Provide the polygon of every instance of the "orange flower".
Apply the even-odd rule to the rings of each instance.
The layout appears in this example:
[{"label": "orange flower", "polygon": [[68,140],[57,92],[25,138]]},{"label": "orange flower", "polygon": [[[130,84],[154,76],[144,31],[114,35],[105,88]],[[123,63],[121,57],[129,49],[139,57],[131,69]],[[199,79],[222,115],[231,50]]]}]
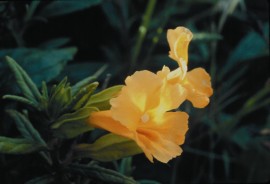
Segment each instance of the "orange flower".
[{"label": "orange flower", "polygon": [[175,30],[169,29],[167,33],[167,39],[170,47],[169,56],[173,59],[178,62],[179,68],[171,72],[169,68],[164,66],[162,70],[157,74],[162,77],[166,76],[168,83],[181,84],[187,91],[187,99],[192,103],[194,107],[201,108],[205,107],[209,102],[209,97],[213,94],[213,90],[211,86],[211,79],[208,73],[202,68],[197,68],[187,72],[188,54],[188,49],[189,43],[193,36],[191,32],[186,28],[182,27],[177,27]]},{"label": "orange flower", "polygon": [[165,81],[154,73],[147,71],[139,71],[130,76],[125,80],[126,86],[123,87],[118,97],[111,99],[111,109],[106,111],[93,112],[90,117],[90,123],[96,127],[104,129],[116,134],[129,138],[134,140],[143,151],[148,159],[153,163],[153,157],[162,162],[167,163],[171,159],[181,154],[182,151],[179,145],[183,144],[188,127],[188,115],[183,112],[167,112],[178,107],[186,98],[186,94],[184,88],[180,85],[171,85],[163,82]]}]

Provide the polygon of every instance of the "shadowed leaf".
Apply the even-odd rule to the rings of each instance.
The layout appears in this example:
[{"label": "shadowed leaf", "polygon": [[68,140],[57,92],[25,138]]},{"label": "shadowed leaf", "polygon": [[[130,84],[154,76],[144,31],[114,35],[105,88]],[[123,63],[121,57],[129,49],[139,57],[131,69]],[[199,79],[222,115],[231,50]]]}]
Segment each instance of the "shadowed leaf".
[{"label": "shadowed leaf", "polygon": [[[71,48],[53,49],[55,50],[48,49],[48,50],[29,48],[24,48],[10,49],[0,50],[0,61],[4,60],[4,56],[9,56],[16,60],[19,65],[26,71],[38,87],[41,86],[42,80],[47,82],[56,77],[62,70],[67,63],[67,62],[71,60],[77,51],[77,47],[69,47]],[[0,69],[5,71],[5,66],[2,61],[0,64]]]},{"label": "shadowed leaf", "polygon": [[97,141],[92,144],[81,144],[77,145],[74,149],[76,156],[76,157],[81,158],[89,157],[95,160],[107,162],[105,161],[111,161],[120,159],[125,157],[132,156],[137,154],[142,153],[142,151],[134,141],[114,134],[108,134],[104,136],[103,136],[97,140]]},{"label": "shadowed leaf", "polygon": [[122,88],[124,86],[120,85],[118,85],[106,89],[96,94],[92,95],[89,101],[90,102],[86,104],[88,105],[86,106],[93,107],[91,106],[96,107],[100,110],[106,110],[110,108],[110,102],[109,104],[110,99],[116,97]]},{"label": "shadowed leaf", "polygon": [[66,1],[54,0],[43,9],[41,11],[39,14],[40,16],[49,17],[58,16],[67,14],[85,9],[98,4],[102,1],[100,0],[88,0],[70,1]]},{"label": "shadowed leaf", "polygon": [[131,178],[123,175],[115,171],[101,167],[96,165],[92,166],[88,166],[76,164],[71,164],[68,169],[69,172],[79,175],[86,176],[90,178],[93,178],[97,180],[107,182],[105,183],[122,184],[136,184],[137,182]]},{"label": "shadowed leaf", "polygon": [[0,136],[0,153],[13,154],[25,154],[37,151],[44,150],[45,148],[44,146],[36,142],[30,141],[32,140],[24,139],[12,138],[4,137]]},{"label": "shadowed leaf", "polygon": [[82,108],[73,113],[68,113],[63,115],[55,121],[55,122],[51,127],[55,133],[56,136],[63,138],[72,138],[77,136],[83,133],[94,129],[93,127],[88,124],[87,123],[88,117],[90,116],[91,112],[97,111],[99,110],[93,107],[85,107],[87,108]]}]

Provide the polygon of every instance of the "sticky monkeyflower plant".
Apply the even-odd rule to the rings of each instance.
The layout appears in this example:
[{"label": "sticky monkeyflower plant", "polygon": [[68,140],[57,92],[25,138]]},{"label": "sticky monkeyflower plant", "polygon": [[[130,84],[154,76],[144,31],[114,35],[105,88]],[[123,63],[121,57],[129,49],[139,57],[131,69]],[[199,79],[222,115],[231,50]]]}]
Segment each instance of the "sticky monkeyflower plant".
[{"label": "sticky monkeyflower plant", "polygon": [[[50,86],[43,82],[40,90],[35,84],[24,69],[14,60],[7,56],[6,63],[13,73],[23,96],[10,94],[4,95],[3,99],[16,101],[27,106],[21,112],[11,109],[6,109],[7,113],[14,122],[21,136],[16,138],[0,136],[0,153],[7,154],[28,154],[37,152],[46,164],[44,174],[29,180],[28,183],[46,182],[57,183],[83,181],[90,178],[92,181],[112,183],[138,183],[134,179],[118,172],[100,166],[98,162],[109,162],[122,159],[123,164],[126,158],[143,152],[150,162],[159,161],[166,164],[172,159],[180,155],[183,151],[180,146],[184,143],[186,134],[188,130],[188,114],[178,110],[182,103],[188,100],[197,108],[204,108],[209,102],[209,98],[212,94],[211,79],[207,72],[203,68],[198,68],[188,71],[188,47],[193,35],[187,28],[178,27],[167,31],[167,37],[170,49],[168,56],[178,63],[178,68],[172,70],[165,65],[160,71],[152,72],[147,70],[137,71],[125,79],[125,85],[117,85],[95,92],[99,84],[96,80],[98,74],[86,78],[71,86],[66,77],[58,84]],[[110,132],[104,134],[100,129]]]},{"label": "sticky monkeyflower plant", "polygon": [[168,112],[177,108],[186,100],[191,101],[194,107],[201,108],[205,107],[209,102],[209,98],[213,92],[211,85],[210,77],[206,71],[201,68],[197,68],[191,71],[187,72],[188,56],[188,45],[192,38],[192,33],[186,28],[180,26],[173,30],[168,30],[167,37],[170,47],[169,56],[179,64],[179,68],[172,71],[166,66],[155,74],[149,71],[144,71],[136,72],[125,80],[125,85],[122,89],[117,97],[110,100],[111,108],[110,110],[95,112],[91,114],[89,121],[93,126],[107,130],[115,134],[134,140],[143,151],[148,159],[153,163],[153,157],[162,162],[166,163],[173,158],[180,155],[182,151],[179,146],[184,143],[185,135],[188,129],[188,115],[184,112]]}]

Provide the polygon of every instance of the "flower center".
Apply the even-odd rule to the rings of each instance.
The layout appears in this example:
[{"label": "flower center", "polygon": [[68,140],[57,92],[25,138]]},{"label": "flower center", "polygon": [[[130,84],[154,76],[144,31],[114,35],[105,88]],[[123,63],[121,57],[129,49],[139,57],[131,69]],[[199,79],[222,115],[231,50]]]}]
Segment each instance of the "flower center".
[{"label": "flower center", "polygon": [[147,123],[149,120],[150,119],[148,114],[144,113],[141,117],[141,121],[144,123]]}]

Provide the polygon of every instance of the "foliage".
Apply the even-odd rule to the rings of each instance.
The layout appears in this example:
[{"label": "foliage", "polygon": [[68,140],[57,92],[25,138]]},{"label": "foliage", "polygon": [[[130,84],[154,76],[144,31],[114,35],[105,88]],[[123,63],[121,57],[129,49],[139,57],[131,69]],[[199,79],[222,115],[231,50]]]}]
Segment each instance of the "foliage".
[{"label": "foliage", "polygon": [[[1,93],[0,148],[0,183],[136,183],[168,183],[265,182],[269,181],[270,157],[269,130],[270,126],[269,41],[269,13],[267,1],[237,0],[202,0],[188,1],[170,0],[159,2],[155,0],[142,1],[120,0],[113,1],[103,0],[57,1],[35,1],[0,1],[0,81]],[[121,88],[123,79],[136,70],[147,69],[155,71],[165,65],[175,69],[177,65],[168,58],[168,48],[166,38],[166,30],[181,25],[187,27],[195,34],[189,50],[189,64],[191,69],[200,66],[210,72],[215,94],[211,98],[211,102],[205,110],[193,109],[188,101],[178,109],[190,113],[188,134],[183,149],[183,155],[170,162],[169,166],[149,163],[142,157],[133,155],[142,152],[133,142],[99,130],[85,123],[92,112],[110,108],[109,100],[117,95]]]}]

